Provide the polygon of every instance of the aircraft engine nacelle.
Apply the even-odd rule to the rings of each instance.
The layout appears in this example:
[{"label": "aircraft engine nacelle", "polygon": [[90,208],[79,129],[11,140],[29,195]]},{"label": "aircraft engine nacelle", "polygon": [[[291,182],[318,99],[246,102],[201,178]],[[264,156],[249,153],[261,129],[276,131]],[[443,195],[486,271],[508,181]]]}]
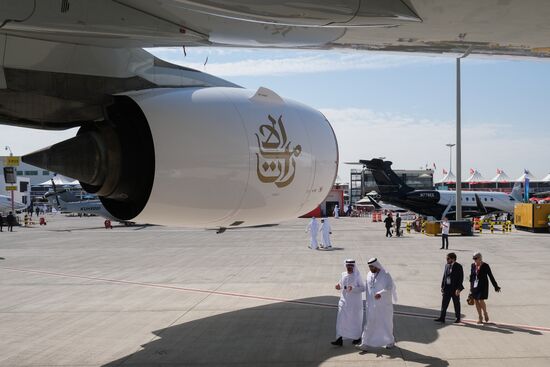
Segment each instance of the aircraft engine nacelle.
[{"label": "aircraft engine nacelle", "polygon": [[254,91],[236,88],[210,87],[206,88],[157,89],[129,93],[115,97],[115,103],[107,109],[108,121],[81,128],[77,137],[24,157],[24,161],[79,179],[85,190],[99,195],[104,206],[115,218],[140,222],[199,227],[233,227],[265,224],[295,218],[312,210],[328,195],[335,178],[338,159],[337,141],[330,124],[321,113],[302,104],[282,98],[265,88]]}]

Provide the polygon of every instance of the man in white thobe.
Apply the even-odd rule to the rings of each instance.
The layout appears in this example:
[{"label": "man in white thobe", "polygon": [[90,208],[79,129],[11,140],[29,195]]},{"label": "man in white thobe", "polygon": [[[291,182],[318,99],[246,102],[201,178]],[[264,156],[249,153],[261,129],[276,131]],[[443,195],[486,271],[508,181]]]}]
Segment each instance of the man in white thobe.
[{"label": "man in white thobe", "polygon": [[315,217],[311,217],[311,222],[307,225],[306,229],[306,233],[309,231],[311,236],[309,248],[317,250],[318,248],[318,242],[317,238],[319,230],[319,224],[316,218]]},{"label": "man in white thobe", "polygon": [[360,344],[361,340],[363,313],[363,308],[362,293],[365,289],[364,283],[353,259],[348,259],[345,261],[346,271],[342,273],[341,280],[336,284],[335,289],[341,291],[341,295],[338,306],[338,311],[336,325],[336,340],[330,343],[337,346],[343,346],[343,339],[351,339],[354,345]]},{"label": "man in white thobe", "polygon": [[338,204],[336,204],[333,211],[334,217],[335,219],[339,219],[339,208]]},{"label": "man in white thobe", "polygon": [[324,218],[322,219],[321,220],[321,226],[320,231],[322,236],[321,241],[321,247],[325,248],[326,249],[332,249],[332,246],[330,236],[332,234],[331,229],[331,227],[329,223],[328,218]]},{"label": "man in white thobe", "polygon": [[392,348],[395,343],[393,332],[393,304],[396,300],[396,288],[391,276],[376,258],[372,258],[368,262],[370,272],[368,273],[366,283],[366,322],[362,337],[362,342],[359,348],[365,351],[367,347],[381,347]]}]

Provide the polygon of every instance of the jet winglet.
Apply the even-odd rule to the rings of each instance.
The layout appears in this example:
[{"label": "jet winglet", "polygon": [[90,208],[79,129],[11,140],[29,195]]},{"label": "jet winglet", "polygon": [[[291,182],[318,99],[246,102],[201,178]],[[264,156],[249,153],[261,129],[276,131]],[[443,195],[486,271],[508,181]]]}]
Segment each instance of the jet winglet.
[{"label": "jet winglet", "polygon": [[476,200],[476,204],[478,209],[480,213],[485,214],[489,213],[488,212],[487,209],[486,209],[477,193],[475,194],[474,195]]},{"label": "jet winglet", "polygon": [[382,206],[378,203],[371,197],[368,194],[367,197],[371,203],[375,208],[376,209],[382,209]]}]

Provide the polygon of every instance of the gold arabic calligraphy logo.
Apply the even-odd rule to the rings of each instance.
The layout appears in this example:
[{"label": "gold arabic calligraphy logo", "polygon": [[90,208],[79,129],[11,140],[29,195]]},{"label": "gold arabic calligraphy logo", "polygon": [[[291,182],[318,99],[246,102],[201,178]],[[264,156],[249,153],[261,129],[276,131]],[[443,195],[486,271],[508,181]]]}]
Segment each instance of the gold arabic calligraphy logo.
[{"label": "gold arabic calligraphy logo", "polygon": [[296,145],[291,152],[290,149],[291,141],[287,141],[286,131],[283,124],[282,115],[277,120],[269,114],[268,118],[271,123],[259,126],[259,134],[255,134],[257,138],[260,153],[256,153],[257,159],[257,174],[260,181],[266,183],[273,183],[280,188],[285,187],[291,183],[295,177],[296,165],[295,158],[299,156],[302,150],[301,145]]}]

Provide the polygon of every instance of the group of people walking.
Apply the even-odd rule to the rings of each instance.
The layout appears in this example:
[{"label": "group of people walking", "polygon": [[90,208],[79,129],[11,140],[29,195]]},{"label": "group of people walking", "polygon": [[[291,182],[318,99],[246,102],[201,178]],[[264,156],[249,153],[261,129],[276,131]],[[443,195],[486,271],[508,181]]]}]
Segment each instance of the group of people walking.
[{"label": "group of people walking", "polygon": [[402,235],[401,228],[401,218],[398,212],[396,215],[395,221],[394,221],[392,213],[390,212],[386,218],[384,220],[386,231],[386,237],[393,237],[392,227],[393,227],[395,222],[395,232],[397,237],[399,237]]},{"label": "group of people walking", "polygon": [[8,215],[4,218],[1,212],[0,213],[0,232],[4,232],[3,231],[4,222],[7,226],[7,231],[12,232],[13,232],[13,227],[16,223],[16,219],[12,212],[10,211]]},{"label": "group of people walking", "polygon": [[[385,270],[378,258],[373,258],[368,261],[369,272],[364,283],[354,259],[345,260],[346,271],[342,273],[340,281],[335,285],[335,289],[340,291],[336,324],[336,339],[330,343],[336,346],[342,346],[345,340],[349,340],[358,348],[365,351],[370,347],[380,347],[391,348],[396,344],[393,332],[393,304],[397,301],[396,286],[389,272]],[[462,265],[458,263],[456,254],[451,252],[447,254],[441,285],[442,303],[439,317],[434,320],[445,324],[447,309],[452,299],[455,312],[455,323],[462,323],[460,295],[463,290],[464,273]],[[483,262],[482,253],[476,252],[473,256],[469,277],[470,287],[469,297],[475,305],[478,316],[478,324],[489,322],[486,301],[488,297],[490,280],[496,292],[501,290],[496,281],[488,264]],[[366,306],[364,311],[362,293],[366,293]]]},{"label": "group of people walking", "polygon": [[[470,292],[468,297],[475,306],[478,316],[478,324],[489,321],[486,302],[489,292],[489,279],[496,292],[500,292],[501,289],[495,279],[489,264],[484,262],[480,252],[474,253],[469,276]],[[455,323],[461,323],[461,313],[460,294],[464,288],[463,284],[464,274],[462,265],[458,263],[456,254],[451,252],[446,255],[446,264],[441,283],[442,303],[440,316],[434,321],[444,323],[447,309],[452,298],[455,312]]]},{"label": "group of people walking", "polygon": [[[320,248],[327,249],[332,249],[331,235],[332,233],[331,227],[329,223],[328,218],[322,218],[319,227],[319,223],[315,217],[312,217],[306,228],[306,233],[309,232],[310,234],[310,243],[309,248],[316,250]],[[318,237],[319,231],[321,234],[321,241],[319,244]]]},{"label": "group of people walking", "polygon": [[[373,258],[368,261],[369,272],[365,284],[354,260],[350,259],[345,261],[346,271],[342,273],[340,281],[335,285],[335,289],[340,291],[341,295],[339,300],[336,327],[336,339],[331,344],[342,347],[344,339],[352,340],[352,344],[364,351],[369,347],[381,347],[392,348],[396,342],[393,333],[393,305],[397,300],[396,288],[390,273],[386,271],[378,259]],[[363,312],[362,292],[366,292],[366,311]]]}]

